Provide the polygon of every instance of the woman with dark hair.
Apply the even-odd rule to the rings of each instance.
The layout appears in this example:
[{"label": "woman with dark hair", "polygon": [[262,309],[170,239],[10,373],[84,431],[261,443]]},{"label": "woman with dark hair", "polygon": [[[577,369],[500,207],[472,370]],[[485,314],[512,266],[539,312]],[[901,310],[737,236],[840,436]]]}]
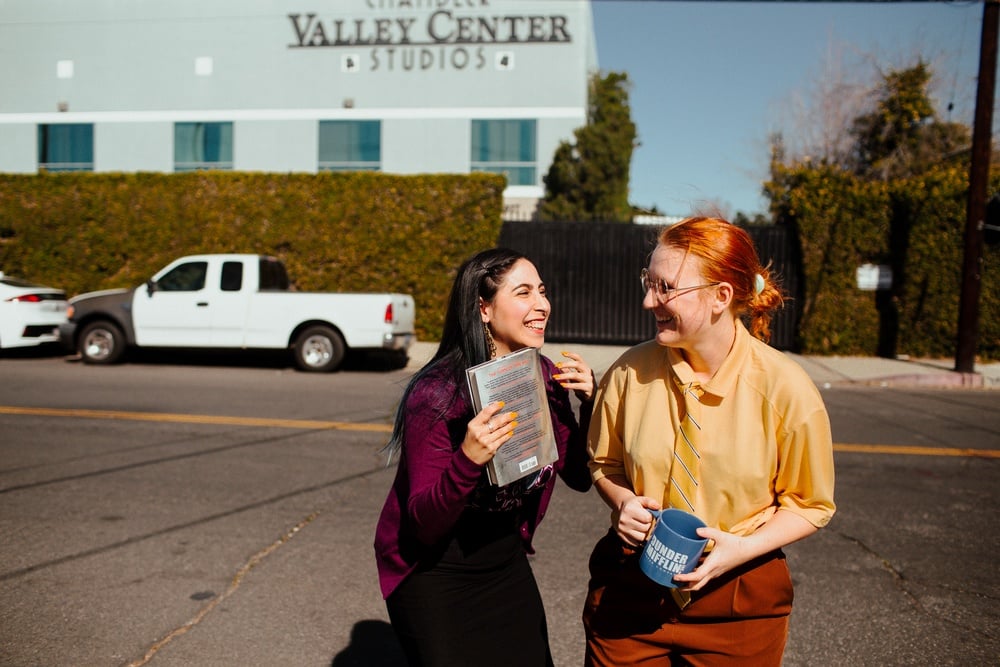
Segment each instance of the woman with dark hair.
[{"label": "woman with dark hair", "polygon": [[[612,511],[611,530],[595,546],[590,561],[590,583],[583,616],[587,640],[586,665],[780,666],[792,604],[792,583],[781,547],[811,535],[828,523],[834,512],[834,471],[830,425],[822,397],[809,377],[792,359],[767,345],[771,312],[784,301],[775,277],[761,263],[748,233],[722,219],[696,217],[664,229],[641,277],[644,308],[656,318],[656,338],[627,350],[604,375],[597,394],[589,442],[595,487]],[[651,581],[639,568],[640,549],[652,525],[652,511],[669,506],[697,515],[707,526],[697,533],[710,541],[706,556],[691,573],[674,575],[675,589]]]},{"label": "woman with dark hair", "polygon": [[[441,341],[434,357],[412,378],[404,392],[388,450],[400,456],[397,473],[376,527],[375,548],[381,589],[394,630],[411,665],[458,667],[465,665],[539,666],[552,664],[541,597],[527,559],[533,535],[546,510],[558,475],[576,491],[587,491],[591,485],[585,441],[595,383],[591,369],[578,354],[563,352],[567,360],[557,364],[542,355],[541,361],[559,458],[554,464],[504,487],[491,486],[485,467],[517,427],[516,413],[502,411],[502,404],[492,403],[474,413],[465,375],[468,368],[526,347],[541,348],[550,311],[545,288],[534,265],[523,255],[501,247],[479,253],[461,265],[452,288]],[[581,403],[578,425],[567,390],[573,390]]]}]

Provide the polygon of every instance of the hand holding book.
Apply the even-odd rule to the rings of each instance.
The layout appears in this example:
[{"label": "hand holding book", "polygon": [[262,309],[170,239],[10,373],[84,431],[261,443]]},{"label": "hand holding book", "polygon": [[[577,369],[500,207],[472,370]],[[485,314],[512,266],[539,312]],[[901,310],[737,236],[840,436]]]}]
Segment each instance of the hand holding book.
[{"label": "hand holding book", "polygon": [[470,421],[461,447],[468,458],[479,465],[484,465],[493,459],[498,449],[512,437],[514,429],[517,425],[517,413],[512,411],[502,412],[505,405],[504,401],[497,401],[488,404]]},{"label": "hand holding book", "polygon": [[[538,349],[528,347],[468,369],[467,373],[473,404],[483,414],[482,406],[501,402],[516,415],[519,427],[501,442],[486,466],[491,482],[498,486],[503,486],[528,475],[557,460],[559,455],[554,436]],[[488,430],[490,423],[488,418],[484,424]]]}]

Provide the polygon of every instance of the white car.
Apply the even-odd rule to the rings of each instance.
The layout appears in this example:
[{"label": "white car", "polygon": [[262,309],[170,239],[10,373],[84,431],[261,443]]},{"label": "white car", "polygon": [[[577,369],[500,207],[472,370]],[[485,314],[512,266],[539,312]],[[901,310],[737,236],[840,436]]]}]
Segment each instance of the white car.
[{"label": "white car", "polygon": [[59,328],[67,319],[67,299],[63,290],[38,285],[0,273],[0,349],[35,346],[45,343],[59,343]]}]

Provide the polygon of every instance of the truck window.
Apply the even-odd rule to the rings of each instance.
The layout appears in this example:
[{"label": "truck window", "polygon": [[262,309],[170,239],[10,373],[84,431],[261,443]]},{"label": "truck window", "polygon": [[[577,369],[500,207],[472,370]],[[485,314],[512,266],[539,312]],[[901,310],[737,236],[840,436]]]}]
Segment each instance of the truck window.
[{"label": "truck window", "polygon": [[163,291],[198,291],[204,288],[207,270],[207,261],[196,261],[181,264],[173,268],[156,282],[157,289]]},{"label": "truck window", "polygon": [[221,275],[221,280],[220,287],[222,291],[238,291],[242,288],[243,266],[243,262],[228,261],[223,263]]},{"label": "truck window", "polygon": [[272,258],[261,257],[259,263],[259,291],[286,291],[290,288],[287,273],[283,264]]}]

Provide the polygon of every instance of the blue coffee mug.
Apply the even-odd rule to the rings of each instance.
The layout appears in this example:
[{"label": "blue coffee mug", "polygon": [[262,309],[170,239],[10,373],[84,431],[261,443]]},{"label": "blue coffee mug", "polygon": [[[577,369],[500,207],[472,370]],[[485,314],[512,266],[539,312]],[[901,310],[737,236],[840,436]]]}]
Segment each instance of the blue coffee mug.
[{"label": "blue coffee mug", "polygon": [[649,510],[655,518],[656,523],[643,549],[640,561],[640,569],[651,579],[662,586],[674,588],[679,585],[673,582],[673,577],[678,574],[687,573],[695,569],[708,541],[697,534],[697,529],[707,525],[696,516],[681,510],[671,508],[663,510]]}]

